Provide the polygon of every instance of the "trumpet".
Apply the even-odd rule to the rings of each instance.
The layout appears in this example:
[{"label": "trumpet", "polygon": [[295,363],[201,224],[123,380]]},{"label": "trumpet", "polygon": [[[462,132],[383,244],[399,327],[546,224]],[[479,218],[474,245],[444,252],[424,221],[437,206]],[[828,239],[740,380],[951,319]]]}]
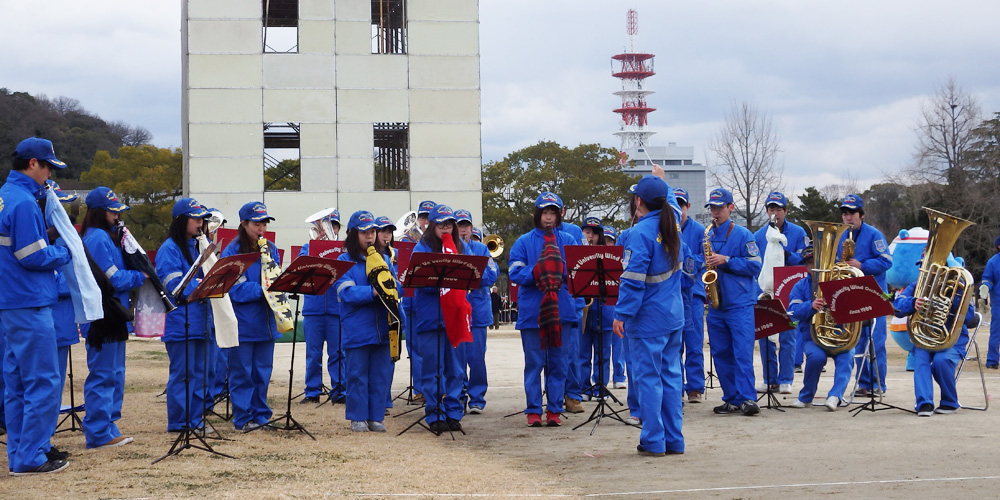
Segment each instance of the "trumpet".
[{"label": "trumpet", "polygon": [[487,247],[492,258],[496,258],[503,254],[505,247],[503,238],[496,234],[491,234],[483,238],[483,242]]}]

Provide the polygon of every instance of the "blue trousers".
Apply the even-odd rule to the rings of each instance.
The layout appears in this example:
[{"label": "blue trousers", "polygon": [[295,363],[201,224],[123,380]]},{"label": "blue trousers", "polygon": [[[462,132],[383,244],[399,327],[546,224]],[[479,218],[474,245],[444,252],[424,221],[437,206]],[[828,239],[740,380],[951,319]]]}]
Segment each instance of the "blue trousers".
[{"label": "blue trousers", "polygon": [[710,309],[707,316],[709,341],[717,375],[723,390],[723,401],[737,406],[748,400],[753,401],[757,398],[754,385],[755,377],[753,363],[754,317],[752,304],[723,310]]},{"label": "blue trousers", "polygon": [[[422,362],[421,383],[425,400],[425,420],[428,424],[447,418],[461,421],[465,409],[461,401],[463,377],[456,350],[449,342],[445,330],[440,329],[418,333]],[[440,405],[443,415],[438,411]]]},{"label": "blue trousers", "polygon": [[[597,331],[588,328],[581,337],[580,365],[578,371],[584,375],[585,388],[598,383],[607,386],[611,373],[611,337],[617,337],[611,330]],[[587,394],[593,396],[599,396],[595,390]]]},{"label": "blue trousers", "polygon": [[[61,346],[57,347],[57,355],[59,374],[59,381],[58,392],[60,395],[60,402],[62,399],[62,395],[65,389],[68,361],[71,346],[67,345],[68,346]],[[2,394],[2,386],[0,386],[0,394]],[[0,412],[0,416],[2,416],[2,412]]]},{"label": "blue trousers", "polygon": [[758,343],[760,351],[760,356],[765,383],[769,385],[782,384],[791,384],[794,379],[794,355],[796,348],[796,338],[798,334],[795,328],[779,333],[779,347],[766,339],[760,339]]},{"label": "blue trousers", "polygon": [[[623,356],[626,362],[626,370],[628,382],[626,397],[626,402],[629,409],[629,417],[641,418],[640,411],[640,405],[638,388],[634,384],[636,377],[633,370],[633,365],[631,353],[631,349],[627,340],[622,339],[623,348]],[[618,335],[613,336],[617,338]]]},{"label": "blue trousers", "polygon": [[0,324],[5,334],[6,343],[3,360],[3,375],[5,386],[4,399],[8,466],[15,472],[23,472],[39,467],[47,461],[45,453],[51,449],[50,438],[55,431],[61,398],[59,392],[56,335],[50,307],[0,310]]},{"label": "blue trousers", "polygon": [[[187,347],[185,351],[185,342],[165,342],[169,363],[168,381],[166,387],[167,431],[179,431],[187,427],[195,429],[202,427],[202,416],[205,409],[206,394],[203,390],[207,345],[213,342],[202,339],[194,339],[187,342]],[[185,378],[187,382],[187,389],[185,392]],[[191,420],[185,419],[188,414]]]},{"label": "blue trousers", "polygon": [[565,397],[580,400],[582,396],[582,392],[586,387],[584,381],[584,377],[580,369],[580,354],[581,330],[578,323],[571,323],[569,328],[563,327],[562,334],[563,352],[566,359],[566,368]]},{"label": "blue trousers", "polygon": [[704,346],[704,301],[701,297],[693,296],[689,303],[686,300],[690,321],[686,321],[683,334],[684,370],[685,375],[684,392],[695,391],[705,393]]},{"label": "blue trousers", "polygon": [[336,401],[343,396],[344,384],[344,371],[341,342],[340,315],[324,314],[303,316],[303,326],[305,338],[306,355],[305,376],[305,397],[317,397],[322,393],[323,379],[323,347],[325,342],[327,354],[327,371],[330,377],[330,389],[336,392],[330,396]]},{"label": "blue trousers", "polygon": [[2,326],[2,322],[0,322],[0,427],[6,429],[5,414],[4,408],[5,406],[4,401],[5,385],[3,373],[3,368],[6,346],[5,334]]},{"label": "blue trousers", "polygon": [[1000,362],[1000,304],[993,306],[991,302],[991,318],[999,318],[995,321],[991,320],[986,361],[986,366],[997,366]]},{"label": "blue trousers", "polygon": [[99,350],[87,345],[87,359],[89,372],[84,385],[84,395],[86,411],[82,423],[87,448],[97,447],[121,435],[121,433],[114,422],[120,418],[124,385],[125,341],[118,342],[105,342]]},{"label": "blue trousers", "polygon": [[[410,363],[413,387],[416,394],[424,394],[421,378],[422,376],[422,359],[419,347],[419,336],[413,328],[416,319],[410,319],[406,321],[405,328],[406,346]],[[412,298],[406,298],[403,302],[406,312],[407,318],[415,318],[412,303]]]},{"label": "blue trousers", "polygon": [[613,382],[624,382],[627,380],[626,373],[626,359],[623,353],[624,348],[623,343],[623,339],[612,333],[611,340],[611,360],[613,369],[612,378]]},{"label": "blue trousers", "polygon": [[[885,392],[886,386],[885,382],[887,370],[886,352],[885,345],[887,336],[886,317],[880,317],[875,320],[874,327],[863,327],[854,353],[859,354],[867,352],[870,334],[874,344],[876,363],[880,380],[880,389]],[[872,390],[874,374],[870,363],[858,363],[857,370],[859,380],[857,387]]]},{"label": "blue trousers", "polygon": [[644,449],[656,453],[667,451],[684,452],[684,441],[682,433],[682,394],[683,376],[681,368],[680,352],[682,341],[682,331],[675,331],[663,336],[643,338],[625,337],[629,344],[634,376],[629,386],[638,386],[639,399],[643,402],[639,413],[643,425],[640,434],[640,443]]},{"label": "blue trousers", "polygon": [[[546,400],[546,410],[551,413],[560,414],[564,413],[564,403],[567,362],[565,355],[566,346],[542,348],[539,329],[522,329],[520,333],[525,360],[524,377],[524,385],[526,400],[525,414],[542,414],[542,372],[545,372],[544,388]],[[563,322],[562,327],[564,333],[571,328],[571,324]]]},{"label": "blue trousers", "polygon": [[233,423],[236,430],[241,430],[248,423],[266,424],[272,416],[272,411],[267,405],[267,395],[273,364],[274,341],[240,341],[240,346],[228,348],[230,394],[233,407]]},{"label": "blue trousers", "polygon": [[477,406],[484,409],[486,404],[485,395],[488,389],[487,370],[485,357],[487,348],[487,327],[471,327],[473,342],[460,344],[455,350],[458,357],[459,365],[462,373],[464,393],[468,400],[469,406]]},{"label": "blue trousers", "polygon": [[934,404],[934,389],[932,380],[937,383],[940,389],[940,405],[955,408],[960,406],[958,401],[955,374],[956,368],[964,353],[955,347],[940,351],[932,351],[916,348],[914,352],[915,361],[914,374],[915,409],[924,404]]},{"label": "blue trousers", "polygon": [[820,376],[829,356],[834,359],[835,367],[833,384],[826,397],[835,396],[842,400],[851,378],[854,357],[852,350],[831,356],[812,341],[810,337],[806,336],[801,339],[806,358],[803,376],[803,386],[797,398],[804,403],[810,403],[815,397]]},{"label": "blue trousers", "polygon": [[214,399],[225,391],[228,374],[228,355],[227,350],[219,347],[213,333],[213,338],[206,343],[206,352],[205,357],[208,369],[205,376],[208,383],[208,389],[205,397],[208,402],[210,407],[214,404]]},{"label": "blue trousers", "polygon": [[393,367],[388,344],[373,344],[346,350],[346,385],[345,418],[352,421],[383,421],[386,405],[386,394],[390,391],[391,377]]}]

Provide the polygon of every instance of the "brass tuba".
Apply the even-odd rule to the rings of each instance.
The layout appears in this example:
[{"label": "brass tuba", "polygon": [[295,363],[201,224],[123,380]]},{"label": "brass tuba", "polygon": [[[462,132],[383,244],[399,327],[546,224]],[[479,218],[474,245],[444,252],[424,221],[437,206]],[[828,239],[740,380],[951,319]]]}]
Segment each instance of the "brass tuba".
[{"label": "brass tuba", "polygon": [[[863,276],[862,271],[845,263],[853,257],[854,249],[854,240],[849,238],[844,243],[842,260],[837,263],[836,256],[840,239],[845,231],[850,228],[848,224],[813,221],[804,221],[812,233],[814,246],[814,264],[812,285],[814,298],[823,297],[818,283]],[[824,308],[812,317],[810,331],[813,342],[830,354],[837,354],[853,349],[859,341],[862,322],[841,325],[837,324],[828,309]]]},{"label": "brass tuba", "polygon": [[304,222],[311,224],[310,230],[310,240],[322,240],[335,241],[337,236],[333,226],[333,222],[330,216],[337,210],[334,208],[326,208],[307,217]]},{"label": "brass tuba", "polygon": [[704,239],[704,254],[706,261],[706,271],[702,277],[702,281],[705,287],[708,303],[711,308],[716,309],[720,306],[720,302],[721,298],[719,289],[718,278],[718,274],[714,266],[707,264],[707,260],[713,253],[709,236],[710,230],[714,227],[714,223],[706,228]]},{"label": "brass tuba", "polygon": [[[925,350],[938,351],[952,347],[960,336],[966,310],[972,298],[973,277],[969,271],[961,267],[948,267],[947,258],[961,232],[975,223],[925,207],[929,218],[929,234],[926,248],[913,296],[925,299],[923,305],[915,311],[908,321],[909,337],[915,346]],[[957,300],[959,304],[956,315],[948,322],[952,306]]]},{"label": "brass tuba", "polygon": [[483,243],[486,245],[491,257],[495,259],[496,258],[503,254],[505,247],[503,238],[496,234],[491,234],[484,237]]},{"label": "brass tuba", "polygon": [[396,229],[393,234],[394,241],[401,241],[406,238],[413,242],[419,242],[422,236],[422,232],[419,228],[418,221],[418,215],[416,211],[409,211],[399,218],[395,224]]}]

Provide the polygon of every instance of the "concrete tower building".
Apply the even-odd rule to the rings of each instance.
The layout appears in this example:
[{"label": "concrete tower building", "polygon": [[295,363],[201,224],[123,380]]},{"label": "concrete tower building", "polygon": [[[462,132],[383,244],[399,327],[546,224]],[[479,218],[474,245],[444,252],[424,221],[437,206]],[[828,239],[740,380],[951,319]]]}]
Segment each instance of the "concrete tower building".
[{"label": "concrete tower building", "polygon": [[224,211],[233,227],[239,207],[250,201],[263,201],[276,221],[271,224],[281,249],[306,242],[308,233],[304,218],[324,207],[339,207],[345,225],[352,211],[363,209],[395,219],[425,199],[469,209],[481,221],[481,144],[478,1],[474,0],[386,0],[356,1],[311,0],[184,0],[182,14],[183,141],[185,194]]}]

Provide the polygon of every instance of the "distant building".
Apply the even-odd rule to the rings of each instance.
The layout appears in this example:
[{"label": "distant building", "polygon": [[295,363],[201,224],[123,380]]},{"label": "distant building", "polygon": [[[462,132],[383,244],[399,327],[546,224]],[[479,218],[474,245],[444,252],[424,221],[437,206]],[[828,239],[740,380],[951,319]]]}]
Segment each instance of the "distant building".
[{"label": "distant building", "polygon": [[481,116],[478,1],[474,0],[381,0],[345,2],[306,0],[185,0],[182,5],[182,109],[185,194],[221,210],[233,222],[240,206],[249,201],[264,201],[276,221],[271,224],[281,249],[306,242],[308,233],[303,219],[322,208],[339,207],[345,227],[351,213],[362,208],[394,220],[426,198],[470,210],[481,223]]},{"label": "distant building", "polygon": [[667,182],[673,187],[682,187],[688,190],[691,204],[688,215],[705,224],[709,217],[708,212],[704,207],[707,195],[706,176],[706,166],[694,162],[694,146],[678,146],[672,141],[666,146],[642,146],[629,149],[625,151],[634,166],[629,167],[626,171],[638,176],[651,174],[653,162],[659,165],[665,170]]}]

